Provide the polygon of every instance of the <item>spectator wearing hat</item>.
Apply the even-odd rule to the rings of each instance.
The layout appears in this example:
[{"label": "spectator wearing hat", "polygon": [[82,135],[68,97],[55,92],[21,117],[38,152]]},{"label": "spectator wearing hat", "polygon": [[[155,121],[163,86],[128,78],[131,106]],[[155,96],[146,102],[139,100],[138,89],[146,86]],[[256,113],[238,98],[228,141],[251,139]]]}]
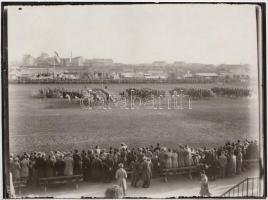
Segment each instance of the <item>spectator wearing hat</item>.
[{"label": "spectator wearing hat", "polygon": [[103,168],[104,182],[108,183],[111,182],[112,178],[112,171],[114,164],[114,162],[112,158],[111,154],[107,154],[107,155],[103,161]]},{"label": "spectator wearing hat", "polygon": [[55,168],[56,176],[63,176],[64,174],[65,162],[63,160],[63,155],[58,155],[56,159]]},{"label": "spectator wearing hat", "polygon": [[21,178],[26,179],[28,182],[29,176],[29,160],[27,155],[24,155],[22,160],[21,163]]},{"label": "spectator wearing hat", "polygon": [[224,178],[226,173],[227,158],[225,155],[225,153],[226,152],[222,151],[220,156],[219,157],[219,165],[220,169],[219,170],[220,178]]},{"label": "spectator wearing hat", "polygon": [[185,166],[191,166],[192,164],[192,155],[191,150],[188,145],[185,145],[184,152],[184,160]]},{"label": "spectator wearing hat", "polygon": [[139,166],[140,164],[136,155],[133,161],[132,161],[130,165],[131,167],[132,172],[131,179],[131,186],[136,187],[137,187],[137,182],[138,182],[140,177],[139,174]]},{"label": "spectator wearing hat", "polygon": [[173,149],[172,156],[172,168],[178,168],[178,155],[176,151],[174,150]]},{"label": "spectator wearing hat", "polygon": [[87,154],[84,152],[84,154],[83,152],[81,156],[82,158],[82,172],[84,181],[89,181],[90,179],[90,160]]},{"label": "spectator wearing hat", "polygon": [[171,169],[172,167],[172,157],[173,153],[172,153],[171,149],[167,149],[169,150],[166,152],[166,169]]},{"label": "spectator wearing hat", "polygon": [[37,155],[36,161],[35,162],[35,166],[37,174],[37,179],[40,178],[46,177],[45,176],[45,161],[43,156],[42,158],[40,151]]},{"label": "spectator wearing hat", "polygon": [[80,155],[78,154],[78,150],[76,149],[74,150],[73,159],[73,174],[75,175],[79,175],[81,172],[81,163],[82,161]]},{"label": "spectator wearing hat", "polygon": [[236,158],[236,173],[239,174],[241,173],[242,167],[242,155],[241,148],[238,148]]},{"label": "spectator wearing hat", "polygon": [[117,166],[119,166],[119,169],[117,169],[115,176],[116,179],[118,184],[122,189],[123,191],[123,195],[126,196],[127,184],[126,180],[127,178],[127,173],[123,167],[124,167],[122,163],[121,163]]},{"label": "spectator wearing hat", "polygon": [[20,180],[21,176],[20,171],[21,171],[21,167],[19,162],[19,158],[17,157],[15,157],[13,164],[13,174],[14,172],[13,177],[14,181],[16,181]]},{"label": "spectator wearing hat", "polygon": [[230,177],[234,177],[236,173],[236,155],[235,157],[234,152],[235,151],[231,150],[228,157],[227,170],[227,175]]},{"label": "spectator wearing hat", "polygon": [[209,193],[208,179],[206,175],[204,170],[201,170],[200,174],[201,176],[201,183],[200,181],[201,185],[201,188],[199,194],[201,197],[210,197],[211,195],[210,191]]},{"label": "spectator wearing hat", "polygon": [[53,158],[52,159],[52,155],[48,155],[48,157],[45,162],[46,162],[46,177],[51,177],[55,176],[55,169],[54,171],[55,162]]},{"label": "spectator wearing hat", "polygon": [[178,167],[184,167],[185,166],[184,157],[184,150],[182,145],[179,145],[178,152]]},{"label": "spectator wearing hat", "polygon": [[65,176],[72,176],[73,174],[73,158],[72,158],[70,153],[67,153],[67,154],[63,161],[64,161],[65,164],[64,173]]},{"label": "spectator wearing hat", "polygon": [[143,163],[142,162],[143,172],[142,170],[143,186],[145,188],[149,188],[150,186],[150,184],[152,176],[151,163],[150,159],[145,157]]},{"label": "spectator wearing hat", "polygon": [[102,163],[101,159],[100,159],[98,154],[96,155],[95,156],[91,163],[91,176],[94,182],[95,180],[96,182],[101,180],[102,174]]}]

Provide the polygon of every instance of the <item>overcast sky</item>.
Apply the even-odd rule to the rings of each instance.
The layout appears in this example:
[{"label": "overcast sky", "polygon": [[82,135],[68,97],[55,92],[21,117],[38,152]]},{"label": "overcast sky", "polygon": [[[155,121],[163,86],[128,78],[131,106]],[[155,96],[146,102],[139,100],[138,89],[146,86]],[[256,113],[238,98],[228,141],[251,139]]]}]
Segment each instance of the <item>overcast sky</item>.
[{"label": "overcast sky", "polygon": [[255,7],[247,5],[192,5],[175,4],[167,5],[98,5],[76,6],[23,6],[21,10],[14,6],[8,7],[8,42],[9,60],[20,60],[24,54],[30,54],[37,57],[42,51],[52,55],[56,50],[61,57],[70,57],[71,51],[73,56],[82,56],[88,58],[112,58],[115,62],[132,63],[150,63],[157,60],[161,60],[169,62],[179,61],[218,64],[226,63],[233,64],[247,63],[256,66],[257,55],[256,42],[256,26]]}]

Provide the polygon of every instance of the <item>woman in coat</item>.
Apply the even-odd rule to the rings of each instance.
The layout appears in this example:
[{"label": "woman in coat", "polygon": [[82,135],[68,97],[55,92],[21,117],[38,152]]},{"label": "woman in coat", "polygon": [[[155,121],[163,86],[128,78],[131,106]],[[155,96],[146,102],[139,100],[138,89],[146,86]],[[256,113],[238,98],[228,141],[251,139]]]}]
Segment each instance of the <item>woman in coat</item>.
[{"label": "woman in coat", "polygon": [[14,181],[16,181],[20,180],[21,176],[20,175],[20,170],[21,168],[18,157],[17,156],[14,160],[13,165],[13,174],[14,172],[13,177]]},{"label": "woman in coat", "polygon": [[21,162],[21,178],[23,178],[27,180],[28,180],[29,176],[29,161],[27,157],[25,156],[24,156]]},{"label": "woman in coat", "polygon": [[173,149],[172,158],[172,168],[178,168],[178,155],[176,151],[174,150]]},{"label": "woman in coat", "polygon": [[142,171],[143,183],[143,187],[145,188],[149,188],[152,176],[151,163],[150,159],[148,158],[144,158],[144,160],[142,164]]},{"label": "woman in coat", "polygon": [[208,179],[206,175],[204,170],[203,170],[200,172],[201,176],[201,188],[199,194],[201,197],[207,197],[205,196],[210,197],[211,195],[210,191],[209,193],[208,183]]},{"label": "woman in coat", "polygon": [[184,167],[185,166],[184,157],[184,150],[182,146],[180,144],[178,151],[178,167]]},{"label": "woman in coat", "polygon": [[119,170],[118,168],[115,175],[116,181],[117,179],[118,185],[123,189],[123,193],[124,197],[126,195],[127,185],[126,178],[127,180],[127,173],[123,167],[124,167],[122,163],[119,164]]},{"label": "woman in coat", "polygon": [[184,162],[185,166],[191,166],[192,164],[192,158],[191,149],[186,145],[184,149]]},{"label": "woman in coat", "polygon": [[64,161],[65,164],[64,173],[65,176],[72,176],[73,174],[73,159],[70,155],[70,153],[68,153],[66,157],[65,157],[63,161]]},{"label": "woman in coat", "polygon": [[166,159],[167,157],[166,162],[166,169],[171,169],[172,167],[172,156],[173,152],[172,154],[171,149],[168,149],[167,153],[166,151]]},{"label": "woman in coat", "polygon": [[228,176],[233,177],[235,176],[236,172],[236,156],[235,156],[233,151],[231,151],[228,158],[228,165],[227,170]]},{"label": "woman in coat", "polygon": [[237,153],[236,160],[236,170],[237,174],[240,174],[242,169],[242,153],[240,148],[239,148]]}]

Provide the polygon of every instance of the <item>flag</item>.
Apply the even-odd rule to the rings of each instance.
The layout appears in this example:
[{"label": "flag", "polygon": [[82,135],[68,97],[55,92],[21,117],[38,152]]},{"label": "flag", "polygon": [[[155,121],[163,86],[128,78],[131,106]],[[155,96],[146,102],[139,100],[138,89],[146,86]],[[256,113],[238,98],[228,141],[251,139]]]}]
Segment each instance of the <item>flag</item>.
[{"label": "flag", "polygon": [[61,63],[61,60],[58,53],[55,51],[54,50],[55,56],[55,60],[57,63]]}]

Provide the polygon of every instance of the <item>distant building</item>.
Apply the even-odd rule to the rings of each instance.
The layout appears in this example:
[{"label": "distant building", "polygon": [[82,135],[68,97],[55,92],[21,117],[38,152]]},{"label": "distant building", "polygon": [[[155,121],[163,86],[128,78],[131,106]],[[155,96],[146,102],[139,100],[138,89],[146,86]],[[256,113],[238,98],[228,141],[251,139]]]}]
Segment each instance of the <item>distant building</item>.
[{"label": "distant building", "polygon": [[194,75],[196,78],[209,79],[214,79],[219,77],[219,75],[215,73],[197,73]]},{"label": "distant building", "polygon": [[135,78],[135,73],[133,72],[122,72],[121,75],[123,78]]},{"label": "distant building", "polygon": [[104,66],[111,65],[113,64],[113,60],[111,59],[86,59],[83,64],[86,66],[90,66],[94,67],[99,66]]},{"label": "distant building", "polygon": [[26,55],[24,55],[22,61],[22,65],[25,66],[34,66],[36,63],[36,59],[32,56],[28,54]]},{"label": "distant building", "polygon": [[72,58],[70,65],[75,66],[83,66],[84,62],[84,61],[83,57],[79,56],[80,57],[76,57]]},{"label": "distant building", "polygon": [[119,80],[120,78],[120,74],[116,72],[112,72],[111,74],[111,78],[114,80]]},{"label": "distant building", "polygon": [[149,70],[151,71],[146,71],[148,72],[144,74],[144,78],[147,79],[167,79],[168,77],[168,76],[164,71],[158,70]]},{"label": "distant building", "polygon": [[154,61],[152,64],[156,66],[164,66],[168,64],[164,61]]},{"label": "distant building", "polygon": [[183,78],[188,79],[190,79],[194,77],[192,73],[189,71],[187,71],[187,73],[183,75]]},{"label": "distant building", "polygon": [[42,53],[39,57],[36,58],[36,65],[40,67],[40,66],[45,67],[49,66],[54,64],[54,57],[48,57],[50,56],[46,53]]},{"label": "distant building", "polygon": [[63,72],[59,74],[58,75],[59,78],[66,79],[76,80],[80,78],[79,74],[75,72],[70,72],[66,71],[64,72]]},{"label": "distant building", "polygon": [[61,59],[61,64],[63,67],[70,66],[71,62],[71,59],[69,58],[61,58],[60,61]]}]

